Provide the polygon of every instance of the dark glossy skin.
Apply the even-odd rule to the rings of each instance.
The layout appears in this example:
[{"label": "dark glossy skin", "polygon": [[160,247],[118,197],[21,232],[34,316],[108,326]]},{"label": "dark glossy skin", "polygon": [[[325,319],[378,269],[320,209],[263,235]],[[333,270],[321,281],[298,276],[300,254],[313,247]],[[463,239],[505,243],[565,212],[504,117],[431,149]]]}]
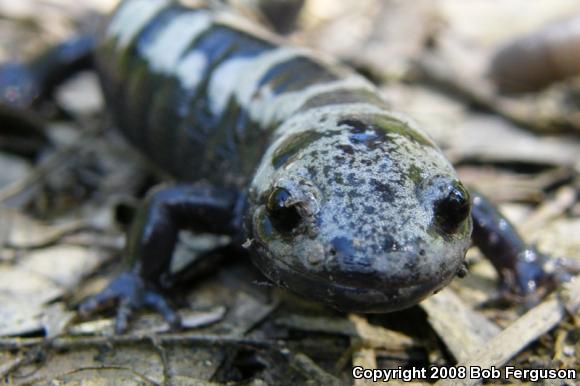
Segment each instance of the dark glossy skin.
[{"label": "dark glossy skin", "polygon": [[68,41],[50,49],[38,56],[26,66],[16,63],[6,63],[0,66],[0,119],[2,123],[0,127],[0,149],[18,154],[30,158],[36,157],[43,146],[47,145],[49,141],[42,128],[45,122],[29,109],[40,107],[40,103],[50,98],[56,87],[73,74],[79,71],[91,68],[92,61],[90,52],[94,46],[95,36],[83,36]]},{"label": "dark glossy skin", "polygon": [[541,259],[529,260],[523,240],[476,196],[471,211],[470,196],[437,146],[408,118],[389,111],[373,85],[348,70],[309,52],[282,44],[276,37],[220,8],[189,8],[173,3],[148,0],[128,0],[116,11],[97,47],[80,49],[75,57],[94,57],[105,95],[118,126],[132,144],[183,184],[161,187],[151,193],[138,213],[128,237],[125,271],[102,292],[79,307],[85,315],[112,301],[119,301],[117,331],[124,330],[132,310],[147,306],[155,308],[175,327],[180,321],[160,292],[173,284],[176,274],[169,269],[179,229],[230,235],[240,245],[244,239],[256,265],[271,281],[345,311],[388,312],[411,306],[465,272],[463,259],[472,239],[493,262],[511,291],[526,295],[545,278]]},{"label": "dark glossy skin", "polygon": [[487,198],[479,193],[472,191],[472,216],[474,220],[473,225],[473,241],[479,248],[485,256],[494,256],[490,260],[500,277],[502,290],[509,294],[515,294],[532,302],[539,296],[538,291],[542,291],[553,286],[556,282],[556,275],[547,275],[543,268],[549,258],[541,253],[534,247],[529,245],[524,242],[514,227],[497,209]]},{"label": "dark glossy skin", "polygon": [[91,68],[92,64],[92,57],[91,53],[95,44],[95,36],[82,36],[67,41],[46,51],[25,66],[18,63],[5,63],[0,69],[0,99],[4,106],[20,109],[33,107],[35,103],[51,97],[53,92],[57,86],[70,77],[74,73]]}]

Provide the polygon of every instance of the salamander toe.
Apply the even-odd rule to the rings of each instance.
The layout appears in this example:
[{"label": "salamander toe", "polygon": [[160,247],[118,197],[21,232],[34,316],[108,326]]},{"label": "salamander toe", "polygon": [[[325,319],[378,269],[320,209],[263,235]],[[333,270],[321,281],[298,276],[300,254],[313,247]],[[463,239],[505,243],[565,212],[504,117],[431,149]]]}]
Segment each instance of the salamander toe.
[{"label": "salamander toe", "polygon": [[162,294],[156,288],[141,277],[137,273],[129,272],[124,272],[116,278],[103,290],[100,293],[85,300],[79,305],[78,310],[81,317],[86,317],[100,310],[108,308],[117,303],[117,312],[115,324],[115,332],[119,334],[125,332],[128,328],[131,317],[135,311],[145,308],[153,309],[160,314],[173,330],[181,328],[181,320],[178,314]]}]

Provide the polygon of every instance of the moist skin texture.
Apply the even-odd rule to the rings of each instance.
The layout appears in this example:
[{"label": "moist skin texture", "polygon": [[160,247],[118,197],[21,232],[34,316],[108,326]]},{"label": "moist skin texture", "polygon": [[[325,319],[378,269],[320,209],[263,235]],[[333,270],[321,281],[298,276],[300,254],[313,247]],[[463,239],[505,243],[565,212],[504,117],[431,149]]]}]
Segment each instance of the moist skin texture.
[{"label": "moist skin texture", "polygon": [[[299,112],[276,130],[277,138],[266,153],[251,184],[248,220],[256,264],[273,280],[304,295],[316,298],[342,310],[373,312],[392,311],[410,306],[448,283],[461,268],[466,250],[469,246],[472,227],[469,215],[449,228],[438,223],[436,212],[438,203],[446,199],[450,188],[460,186],[455,172],[436,146],[405,118],[374,106],[361,103],[336,106],[328,106]],[[277,228],[266,209],[269,194],[278,187],[287,190],[291,198],[286,206],[295,207],[300,216],[299,224],[290,230]]]},{"label": "moist skin texture", "polygon": [[[447,284],[461,268],[471,233],[468,197],[449,163],[431,140],[407,118],[390,111],[373,85],[357,74],[316,53],[281,42],[279,38],[223,8],[203,4],[188,8],[181,3],[159,0],[129,0],[122,3],[112,18],[99,48],[98,63],[105,94],[116,120],[127,138],[157,164],[182,181],[205,181],[216,187],[233,188],[248,195],[245,216],[247,238],[256,265],[274,282],[344,310],[382,312],[408,307]],[[288,197],[277,210],[294,223],[285,226],[267,210],[269,197],[278,189]],[[453,202],[453,194],[464,194],[460,216],[451,220],[441,212],[442,203]],[[163,265],[144,262],[143,266],[158,267]]]}]

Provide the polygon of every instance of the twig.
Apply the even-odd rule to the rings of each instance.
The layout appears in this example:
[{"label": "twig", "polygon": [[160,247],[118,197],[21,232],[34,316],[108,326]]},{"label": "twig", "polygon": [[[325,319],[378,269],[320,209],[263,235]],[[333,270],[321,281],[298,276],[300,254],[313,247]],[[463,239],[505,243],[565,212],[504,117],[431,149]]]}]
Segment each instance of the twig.
[{"label": "twig", "polygon": [[[580,299],[573,294],[577,294],[580,286],[580,280],[574,280],[566,285],[566,290],[571,294],[566,302],[555,294],[536,307],[529,311],[508,327],[482,346],[473,351],[468,359],[459,362],[456,366],[464,366],[468,368],[477,366],[483,369],[489,369],[493,366],[500,367],[529,344],[534,341],[557,325],[566,315],[566,308],[574,313],[578,311]],[[480,383],[480,379],[469,379],[440,380],[435,384],[440,386],[447,385],[474,385]]]},{"label": "twig", "polygon": [[554,198],[541,204],[525,221],[520,227],[520,231],[524,234],[528,235],[532,234],[534,237],[528,237],[528,241],[534,241],[537,237],[539,232],[542,231],[547,222],[559,216],[572,206],[576,201],[576,190],[569,186],[564,186],[558,190]]},{"label": "twig", "polygon": [[353,314],[350,316],[351,320],[319,317],[307,317],[295,315],[282,319],[276,320],[276,324],[281,325],[298,330],[314,332],[322,332],[330,334],[338,334],[353,337],[361,338],[363,345],[378,348],[384,348],[397,351],[415,347],[419,345],[414,339],[398,332],[388,330],[382,327],[369,324],[366,320]]},{"label": "twig", "polygon": [[344,383],[339,379],[331,375],[324,370],[319,367],[314,361],[304,354],[300,353],[289,357],[289,361],[291,366],[298,370],[308,379],[315,382],[315,384],[326,385],[343,385]]},{"label": "twig", "polygon": [[50,235],[41,240],[26,244],[14,244],[10,242],[6,242],[3,247],[8,249],[12,249],[20,251],[27,251],[41,249],[50,247],[61,242],[63,238],[82,232],[88,232],[103,233],[105,230],[92,224],[87,221],[80,221],[78,222],[70,223],[56,230]]},{"label": "twig", "polygon": [[500,332],[500,328],[480,314],[473,311],[466,305],[461,300],[451,289],[446,288],[434,296],[429,297],[420,304],[423,309],[427,312],[430,324],[445,343],[447,347],[458,361],[464,361],[471,357],[474,348],[484,344]]},{"label": "twig", "polygon": [[443,89],[451,92],[463,99],[470,100],[475,104],[491,111],[514,123],[537,133],[550,133],[560,131],[578,131],[578,125],[574,118],[569,116],[570,114],[560,109],[546,113],[541,111],[536,104],[532,104],[519,101],[515,98],[503,97],[497,94],[488,81],[472,76],[458,75],[457,71],[450,70],[447,62],[432,54],[423,56],[421,60],[416,62],[414,77],[419,77],[421,81],[433,84]]},{"label": "twig", "polygon": [[[4,338],[0,339],[0,349],[7,349],[11,350],[44,345],[56,349],[70,349],[82,347],[100,346],[121,345],[147,342],[151,342],[151,334],[145,335],[129,335],[107,336],[85,337],[62,337],[51,340],[47,340],[43,338]],[[186,334],[169,334],[159,335],[154,339],[161,344],[177,344],[182,345],[197,344],[205,346],[248,346],[260,348],[268,348],[274,346],[283,346],[283,344],[277,341],[259,340],[234,336],[191,333]]]},{"label": "twig", "polygon": [[[15,182],[0,190],[0,206],[7,206],[9,200],[29,189],[34,187],[40,182],[46,179],[48,175],[56,171],[72,156],[92,146],[92,140],[101,133],[99,129],[84,129],[84,135],[80,139],[69,145],[61,148],[47,158],[37,166],[33,168],[31,172],[24,178]],[[82,127],[81,122],[78,127]]]},{"label": "twig", "polygon": [[163,385],[168,385],[171,378],[171,375],[169,369],[169,365],[166,351],[162,343],[158,340],[157,336],[151,336],[150,342],[157,352],[158,352],[162,367],[163,381]]},{"label": "twig", "polygon": [[[365,368],[377,369],[376,354],[375,349],[362,347],[356,350],[352,354],[352,364],[353,368],[359,366]],[[371,385],[375,382],[363,378],[361,379],[355,379],[354,384],[356,386],[366,386]],[[360,346],[360,338],[351,338],[351,345],[355,346],[358,345]]]},{"label": "twig", "polygon": [[0,379],[4,379],[5,376],[17,368],[26,361],[26,357],[24,356],[19,356],[17,357],[12,359],[0,365]]},{"label": "twig", "polygon": [[[106,365],[104,366],[92,366],[82,367],[59,375],[57,374],[54,378],[58,378],[75,374],[81,373],[87,371],[97,371],[112,370],[125,371],[137,377],[142,383],[138,383],[148,385],[157,386],[158,384],[144,375],[134,370],[129,367],[123,366],[118,366]],[[46,378],[44,376],[39,378],[33,379],[21,384],[22,385],[33,385],[42,384],[46,382]],[[55,383],[54,380],[51,384]]]},{"label": "twig", "polygon": [[37,166],[24,178],[15,182],[0,190],[0,204],[5,205],[8,200],[22,193],[35,185],[47,177],[47,175],[53,172],[73,154],[78,151],[79,144],[74,144],[61,149],[53,154],[43,162]]}]

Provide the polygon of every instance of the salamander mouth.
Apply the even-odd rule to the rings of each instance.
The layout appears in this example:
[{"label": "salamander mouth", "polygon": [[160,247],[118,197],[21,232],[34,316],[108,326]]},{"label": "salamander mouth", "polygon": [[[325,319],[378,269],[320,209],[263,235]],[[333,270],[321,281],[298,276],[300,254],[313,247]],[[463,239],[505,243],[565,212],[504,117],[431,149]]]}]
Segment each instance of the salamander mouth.
[{"label": "salamander mouth", "polygon": [[[324,283],[337,289],[354,290],[359,289],[386,291],[390,288],[402,289],[427,288],[436,288],[440,282],[446,282],[456,275],[462,266],[459,258],[456,267],[450,266],[442,266],[439,274],[421,275],[413,268],[407,268],[408,272],[403,276],[402,274],[396,275],[391,272],[378,270],[363,272],[356,272],[355,268],[350,270],[346,267],[341,267],[342,263],[331,267],[326,262],[324,266],[315,267],[311,270],[304,269],[290,262],[304,260],[290,256],[284,257],[278,256],[271,251],[268,241],[262,239],[257,227],[259,216],[255,216],[253,223],[254,239],[258,247],[254,252],[264,256],[262,264],[270,265],[277,270],[285,270],[316,283]],[[402,261],[416,261],[429,258],[424,255],[423,249],[413,248],[396,256],[381,256],[376,259],[388,259]],[[325,261],[336,260],[336,255],[326,256]]]},{"label": "salamander mouth", "polygon": [[336,279],[332,274],[325,275],[321,275],[303,270],[297,268],[281,260],[276,260],[276,264],[284,267],[283,269],[290,271],[295,275],[299,275],[314,282],[325,282],[337,289],[349,290],[351,291],[364,289],[367,290],[388,291],[387,286],[396,287],[397,290],[411,289],[420,287],[429,288],[436,288],[439,283],[444,282],[446,283],[452,279],[460,269],[461,265],[455,271],[451,271],[442,277],[437,278],[441,280],[423,278],[418,280],[416,278],[405,282],[399,279],[396,283],[385,280],[384,281],[359,279],[356,284],[346,283]]},{"label": "salamander mouth", "polygon": [[[440,271],[429,275],[421,274],[416,270],[410,269],[408,277],[401,274],[397,277],[394,272],[378,270],[363,272],[349,271],[348,267],[319,265],[309,270],[307,265],[292,264],[304,260],[285,255],[274,254],[271,248],[271,240],[262,240],[254,222],[252,226],[254,233],[254,241],[252,245],[252,257],[255,266],[259,268],[265,276],[277,284],[306,297],[320,301],[342,311],[361,312],[392,312],[415,305],[423,299],[447,285],[456,275],[461,268],[463,259],[458,257],[440,265]],[[415,262],[413,251],[409,250],[406,256],[388,257],[395,259],[408,259]],[[284,247],[280,251],[290,252],[294,248]],[[420,254],[423,260],[429,257]]]},{"label": "salamander mouth", "polygon": [[278,260],[273,260],[259,253],[255,253],[252,257],[257,267],[271,280],[277,284],[299,294],[311,299],[317,300],[338,310],[346,312],[379,313],[393,312],[413,306],[428,296],[446,286],[453,279],[453,274],[441,281],[425,281],[390,287],[386,286],[352,285],[340,283],[318,275],[298,269]]}]

